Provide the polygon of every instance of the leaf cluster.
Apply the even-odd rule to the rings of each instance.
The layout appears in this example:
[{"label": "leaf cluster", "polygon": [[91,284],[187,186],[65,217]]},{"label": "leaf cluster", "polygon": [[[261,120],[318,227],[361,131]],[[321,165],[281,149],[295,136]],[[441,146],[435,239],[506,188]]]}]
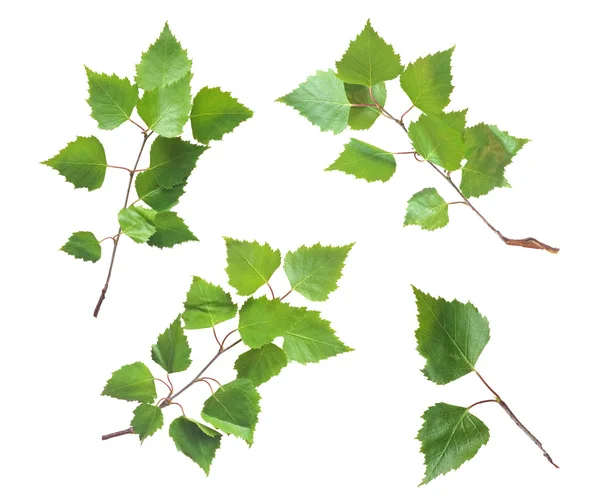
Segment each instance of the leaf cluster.
[{"label": "leaf cluster", "polygon": [[[202,380],[204,371],[222,354],[241,342],[248,349],[237,357],[234,368],[237,372],[236,379],[221,386],[205,401],[199,417],[179,416],[169,425],[169,433],[177,449],[194,461],[208,474],[223,434],[237,436],[252,445],[260,407],[260,395],[257,388],[277,375],[291,362],[314,363],[351,350],[336,335],[329,322],[321,317],[318,311],[291,305],[280,298],[257,295],[257,291],[266,284],[272,293],[269,280],[282,264],[281,253],[267,244],[226,238],[228,282],[240,297],[248,297],[238,306],[226,289],[195,276],[187,293],[182,312],[160,336],[151,348],[151,360],[167,373],[167,381],[171,383],[170,375],[188,370],[192,364],[191,338],[196,337],[195,331],[205,329],[213,333],[219,346],[217,354],[189,384]],[[142,361],[121,367],[112,374],[103,391],[103,395],[140,403],[133,412],[131,426],[142,442],[164,426],[164,411],[187,386],[177,393],[170,384],[168,396],[157,401],[156,376]],[[324,301],[336,288],[347,256],[353,245],[336,247],[317,244],[311,247],[303,246],[286,254],[283,261],[283,270],[289,281],[291,289],[311,301]],[[237,327],[220,341],[217,337],[216,327],[237,316]],[[226,338],[238,331],[241,339],[227,346]]]}]

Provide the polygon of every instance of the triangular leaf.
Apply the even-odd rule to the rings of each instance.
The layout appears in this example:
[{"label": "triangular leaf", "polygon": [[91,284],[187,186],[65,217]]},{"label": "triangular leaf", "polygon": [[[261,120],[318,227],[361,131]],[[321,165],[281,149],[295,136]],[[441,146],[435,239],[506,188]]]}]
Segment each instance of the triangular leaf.
[{"label": "triangular leaf", "polygon": [[170,248],[177,244],[190,241],[199,241],[190,230],[185,223],[175,212],[167,211],[161,211],[155,215],[154,223],[156,230],[148,241],[148,245],[160,248]]},{"label": "triangular leaf", "polygon": [[283,349],[288,359],[304,364],[317,362],[341,353],[352,351],[352,349],[343,344],[336,336],[334,331],[327,320],[321,319],[319,313],[315,311],[305,311],[304,316],[299,317],[294,326],[287,330],[284,336],[284,340]]},{"label": "triangular leaf", "polygon": [[261,245],[257,242],[241,241],[229,238],[225,238],[227,253],[227,267],[226,271],[229,278],[229,284],[236,289],[238,294],[244,296],[251,295],[260,287],[268,282],[274,272],[281,265],[281,255],[278,250],[274,250],[266,243]]},{"label": "triangular leaf", "polygon": [[222,322],[233,318],[237,313],[237,307],[232,301],[230,294],[227,293],[219,286],[214,285],[200,278],[195,276],[188,292],[184,306],[185,310],[182,316],[187,329],[195,329],[210,328]]},{"label": "triangular leaf", "polygon": [[483,422],[469,412],[467,408],[455,406],[444,403],[438,403],[426,410],[422,417],[424,421],[417,438],[421,443],[421,452],[425,455],[426,473],[421,485],[426,484],[435,478],[459,467],[465,462],[473,458],[480,448],[489,441],[489,430]]},{"label": "triangular leaf", "polygon": [[280,373],[283,368],[287,365],[287,358],[285,352],[274,344],[270,343],[259,348],[248,351],[240,355],[236,361],[234,367],[237,371],[237,379],[245,378],[251,380],[255,386],[261,385]]},{"label": "triangular leaf", "polygon": [[426,188],[414,194],[409,201],[404,221],[404,225],[417,225],[426,230],[433,230],[443,227],[448,224],[449,220],[448,211],[448,205],[435,188]]},{"label": "triangular leaf", "polygon": [[142,56],[141,61],[136,67],[136,81],[139,87],[147,91],[150,91],[158,87],[165,87],[179,80],[190,72],[192,62],[187,56],[187,51],[182,48],[180,44],[172,34],[167,22],[165,25],[159,37]]},{"label": "triangular leaf", "polygon": [[107,164],[104,148],[100,142],[96,137],[78,137],[75,141],[71,142],[54,157],[42,163],[57,170],[67,181],[71,183],[77,188],[88,188],[89,191],[97,189],[102,186],[105,176]]},{"label": "triangular leaf", "polygon": [[[381,114],[376,107],[366,106],[355,107],[355,106],[350,109],[348,124],[352,130],[365,130],[370,128]],[[361,85],[344,83],[347,97],[351,104],[374,104],[373,100],[370,95],[369,88]],[[373,96],[379,105],[385,106],[387,95],[385,84],[386,83],[382,82],[372,87]]]},{"label": "triangular leaf", "polygon": [[395,172],[396,166],[394,155],[389,152],[359,140],[353,138],[344,146],[344,150],[332,165],[325,169],[328,171],[341,171],[354,176],[357,178],[367,180],[368,182],[389,180]]},{"label": "triangular leaf", "polygon": [[129,401],[137,401],[143,403],[152,403],[157,397],[154,378],[147,366],[140,362],[137,362],[132,364],[126,365],[114,372],[103,390],[102,395],[124,400]]},{"label": "triangular leaf", "polygon": [[350,44],[342,59],[336,63],[337,75],[344,82],[372,87],[378,83],[396,78],[400,73],[401,69],[400,56],[394,52],[393,47],[385,42],[374,30],[368,20],[364,29]]},{"label": "triangular leaf", "polygon": [[453,89],[451,71],[451,58],[454,47],[447,50],[423,57],[408,65],[401,75],[401,86],[416,107],[428,114],[440,114],[450,102],[450,95]]},{"label": "triangular leaf", "polygon": [[229,92],[225,92],[218,88],[211,88],[205,87],[197,93],[194,99],[190,119],[194,138],[201,143],[207,144],[212,140],[221,140],[224,134],[231,132],[240,124],[244,121],[252,117],[253,112],[240,103],[237,99],[233,98]]},{"label": "triangular leaf", "polygon": [[237,379],[222,386],[210,397],[206,400],[201,414],[203,419],[227,434],[232,434],[245,440],[248,445],[252,445],[254,432],[260,410],[259,404],[260,396],[252,382],[247,379]]},{"label": "triangular leaf", "polygon": [[169,429],[169,433],[175,444],[178,450],[191,459],[201,467],[208,476],[211,464],[220,445],[221,435],[213,430],[200,423],[188,418],[182,416],[175,419],[171,424]]},{"label": "triangular leaf", "polygon": [[150,152],[150,167],[138,176],[153,176],[156,183],[164,188],[171,188],[182,183],[188,178],[195,166],[199,157],[208,147],[198,145],[185,141],[180,138],[169,138],[159,137],[153,142]]},{"label": "triangular leaf", "polygon": [[156,211],[137,206],[130,206],[119,211],[118,218],[119,223],[122,232],[138,243],[144,243],[156,232],[156,228],[154,222]]},{"label": "triangular leaf", "polygon": [[81,231],[73,233],[67,242],[61,248],[61,250],[76,258],[86,261],[97,262],[101,257],[101,245],[93,233],[85,231]]},{"label": "triangular leaf", "polygon": [[283,336],[286,331],[291,328],[302,314],[302,310],[291,306],[277,299],[268,299],[264,296],[259,298],[249,298],[240,309],[239,324],[239,332],[244,343],[251,348],[258,348],[273,341],[276,337]]},{"label": "triangular leaf", "polygon": [[149,404],[141,403],[134,411],[134,416],[131,423],[135,433],[139,435],[141,443],[146,438],[151,436],[163,426],[164,422],[163,413],[160,408]]},{"label": "triangular leaf", "polygon": [[461,132],[450,125],[457,121],[460,129],[460,118],[429,115],[422,114],[416,122],[411,123],[408,132],[410,138],[416,151],[425,159],[449,171],[452,171],[460,168],[461,162],[465,155],[465,147]]},{"label": "triangular leaf", "polygon": [[86,67],[86,71],[88,79],[89,93],[88,103],[92,110],[91,116],[97,121],[100,129],[110,130],[114,129],[129,119],[134,108],[138,100],[138,89],[136,85],[130,83],[129,79],[125,78],[120,78],[114,74],[110,76],[102,73],[95,73]]},{"label": "triangular leaf", "polygon": [[425,377],[438,384],[446,384],[459,378],[475,370],[475,365],[481,353],[489,340],[489,327],[488,320],[470,303],[464,304],[456,300],[450,302],[440,298],[435,298],[413,287],[417,302],[419,326],[415,333],[418,344],[417,348],[419,352],[427,361],[423,371]]},{"label": "triangular leaf", "polygon": [[308,299],[314,301],[324,301],[337,287],[337,282],[341,276],[345,260],[353,244],[337,247],[318,244],[311,247],[302,246],[296,251],[287,253],[284,262],[284,270],[293,289]]},{"label": "triangular leaf", "polygon": [[165,137],[176,137],[182,134],[184,126],[188,119],[192,107],[190,81],[192,77],[190,72],[179,80],[165,87],[159,87],[151,91],[146,91],[138,103],[137,108],[139,115],[144,121],[148,128]]},{"label": "triangular leaf", "polygon": [[299,113],[323,131],[332,131],[336,134],[340,133],[347,127],[351,105],[347,98],[343,82],[337,78],[332,70],[325,71],[317,71],[315,75],[311,76],[295,90],[277,100],[296,109]]},{"label": "triangular leaf", "polygon": [[529,140],[514,137],[492,125],[479,124],[465,130],[465,139],[467,163],[462,169],[461,190],[466,197],[478,197],[486,194],[498,187],[510,187],[504,176],[504,168],[511,163],[512,159]]},{"label": "triangular leaf", "polygon": [[161,187],[156,180],[153,173],[149,171],[145,171],[138,174],[135,181],[136,190],[138,197],[154,210],[159,211],[168,210],[178,204],[179,198],[183,195],[185,186],[188,178],[184,178],[183,182],[170,188]]},{"label": "triangular leaf", "polygon": [[162,367],[168,373],[180,372],[186,370],[191,365],[191,361],[190,357],[191,351],[187,338],[184,334],[181,323],[181,318],[179,315],[174,321],[158,338],[157,343],[152,346],[151,354],[152,360]]}]

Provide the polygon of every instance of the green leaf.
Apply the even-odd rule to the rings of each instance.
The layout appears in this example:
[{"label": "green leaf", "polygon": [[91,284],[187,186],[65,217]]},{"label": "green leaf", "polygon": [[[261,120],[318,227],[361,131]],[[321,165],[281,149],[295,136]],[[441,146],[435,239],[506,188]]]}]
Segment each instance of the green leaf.
[{"label": "green leaf", "polygon": [[435,188],[426,188],[416,193],[409,200],[404,222],[404,226],[411,225],[417,225],[426,230],[433,230],[443,227],[448,224],[449,220],[448,211],[448,205]]},{"label": "green leaf", "polygon": [[210,328],[222,322],[233,318],[237,313],[237,307],[232,301],[230,294],[227,293],[219,286],[214,285],[198,277],[194,276],[192,284],[188,292],[184,307],[183,319],[187,329],[195,329]]},{"label": "green leaf", "polygon": [[268,282],[272,275],[281,263],[281,256],[279,250],[274,250],[266,243],[262,245],[257,242],[241,241],[230,238],[225,238],[227,253],[227,266],[226,271],[229,278],[229,284],[236,289],[238,294],[244,296],[251,295],[260,287]]},{"label": "green leaf", "polygon": [[159,37],[142,56],[141,61],[136,67],[136,81],[139,87],[147,91],[150,91],[158,87],[165,87],[179,80],[190,72],[192,62],[187,56],[187,51],[182,48],[180,44],[172,34],[166,22],[162,32]]},{"label": "green leaf", "polygon": [[156,180],[153,173],[148,171],[145,171],[138,174],[135,181],[136,190],[138,197],[154,210],[159,211],[168,210],[178,204],[179,198],[183,195],[185,186],[187,182],[187,178],[184,179],[183,182],[170,188],[161,187]]},{"label": "green leaf", "polygon": [[368,19],[364,29],[350,44],[342,59],[336,63],[337,77],[344,82],[372,87],[378,83],[396,78],[401,72],[400,56],[394,52],[393,47],[385,42],[373,29]]},{"label": "green leaf", "polygon": [[[351,129],[356,130],[365,130],[370,128],[381,114],[375,107],[366,107],[351,107],[348,122]],[[347,98],[351,104],[374,104],[368,87],[360,85],[344,83]],[[382,82],[372,87],[373,96],[377,102],[383,107],[386,103],[387,93],[385,83]]]},{"label": "green leaf", "polygon": [[126,365],[114,372],[103,390],[102,395],[124,400],[129,401],[137,401],[143,403],[152,403],[157,397],[154,378],[147,366],[141,362],[137,362],[132,364]]},{"label": "green leaf", "polygon": [[455,300],[451,302],[441,298],[435,298],[413,287],[417,302],[419,326],[415,333],[418,344],[417,348],[419,352],[427,361],[423,371],[425,377],[438,384],[446,384],[459,378],[475,370],[475,365],[481,353],[489,340],[489,326],[488,321],[470,302],[465,304]]},{"label": "green leaf", "polygon": [[253,116],[253,112],[240,103],[237,99],[233,98],[229,92],[225,92],[218,88],[212,88],[204,87],[195,96],[190,117],[193,135],[196,140],[207,145],[212,140],[221,140],[224,134],[232,132],[238,125]]},{"label": "green leaf", "polygon": [[172,188],[183,183],[188,178],[195,166],[199,157],[208,147],[198,145],[185,141],[180,138],[170,138],[158,137],[152,144],[150,152],[150,167],[138,176],[152,176],[157,184],[164,188]]},{"label": "green leaf", "polygon": [[190,82],[192,77],[190,72],[179,80],[165,87],[159,87],[151,91],[146,91],[138,103],[137,109],[140,116],[148,127],[148,128],[165,137],[176,137],[182,134],[184,126],[188,119],[192,107]]},{"label": "green leaf", "polygon": [[460,168],[461,162],[465,155],[465,147],[461,133],[456,129],[449,125],[455,119],[443,116],[439,117],[422,114],[416,122],[411,123],[408,132],[410,138],[416,151],[425,159],[449,171],[452,171]]},{"label": "green leaf", "polygon": [[77,188],[87,188],[91,191],[99,188],[102,186],[105,176],[107,164],[104,148],[100,142],[96,137],[78,137],[75,141],[71,142],[54,157],[42,163],[57,170],[67,181],[71,183]]},{"label": "green leaf", "polygon": [[423,57],[408,65],[401,75],[401,86],[416,107],[428,114],[440,114],[450,102],[450,95],[453,89],[451,71],[451,58],[454,47],[447,50]]},{"label": "green leaf", "polygon": [[76,258],[82,259],[85,261],[97,262],[101,257],[101,245],[93,233],[85,231],[73,233],[67,242],[61,248],[61,250]]},{"label": "green leaf", "polygon": [[156,228],[154,222],[156,211],[137,206],[130,206],[119,211],[118,218],[119,223],[122,232],[138,243],[144,243],[156,232]]},{"label": "green leaf", "polygon": [[337,78],[332,70],[325,71],[317,71],[315,75],[311,76],[295,90],[277,100],[296,109],[299,113],[323,131],[331,131],[337,134],[341,132],[347,127],[351,105],[347,98],[343,82]]},{"label": "green leaf", "polygon": [[465,130],[465,139],[467,163],[462,167],[461,190],[466,197],[478,197],[486,194],[498,187],[511,187],[504,176],[504,168],[511,163],[512,159],[529,140],[514,137],[492,125],[479,124]]},{"label": "green leaf", "polygon": [[463,110],[446,112],[436,115],[447,123],[446,124],[457,131],[463,136],[465,131],[466,123],[466,115],[469,110],[465,109]]},{"label": "green leaf", "polygon": [[169,429],[169,433],[175,444],[178,450],[191,459],[201,467],[208,476],[211,464],[220,445],[221,435],[217,432],[194,420],[182,416],[175,419],[171,424]]},{"label": "green leaf", "polygon": [[190,357],[191,351],[187,338],[184,334],[181,323],[181,318],[179,315],[173,322],[158,338],[157,343],[152,346],[151,354],[152,360],[163,368],[168,373],[172,373],[184,371],[192,364]]},{"label": "green leaf", "polygon": [[337,287],[337,282],[341,276],[345,260],[354,243],[341,247],[330,246],[324,246],[317,244],[311,247],[302,246],[294,252],[287,252],[284,262],[284,270],[293,289],[308,299],[314,301],[324,301]]},{"label": "green leaf", "polygon": [[160,248],[170,248],[177,244],[190,241],[198,241],[198,240],[179,216],[175,212],[167,211],[162,211],[156,214],[154,221],[156,232],[152,235],[148,241],[148,245]]},{"label": "green leaf", "polygon": [[260,410],[259,404],[260,396],[252,382],[247,379],[237,379],[222,386],[211,396],[205,402],[201,414],[203,419],[227,434],[232,434],[245,440],[248,445],[252,445],[254,432]]},{"label": "green leaf", "polygon": [[283,368],[287,365],[287,358],[284,351],[274,344],[270,343],[259,348],[248,351],[240,355],[236,361],[234,367],[237,371],[237,379],[243,378],[248,379],[253,382],[255,386],[265,383],[273,377],[279,374]]},{"label": "green leaf", "polygon": [[483,422],[469,412],[467,408],[455,406],[444,403],[438,403],[426,410],[422,417],[424,421],[417,438],[421,443],[421,451],[425,457],[426,471],[425,476],[420,485],[426,484],[435,478],[461,466],[465,462],[474,457],[480,448],[489,441],[489,430]]},{"label": "green leaf", "polygon": [[141,443],[146,438],[151,436],[163,426],[164,422],[163,413],[160,408],[149,404],[141,403],[134,411],[134,416],[131,423],[135,433],[139,435]]},{"label": "green leaf", "polygon": [[283,349],[288,359],[304,364],[309,363],[314,363],[341,353],[352,351],[352,349],[343,344],[336,336],[334,331],[327,320],[321,319],[319,313],[315,311],[305,311],[304,316],[300,316],[294,326],[285,332],[284,339]]},{"label": "green leaf", "polygon": [[353,138],[344,147],[343,151],[333,164],[331,164],[325,171],[341,171],[354,176],[357,178],[367,180],[368,182],[389,180],[395,172],[396,166],[394,155],[389,152],[359,140]]},{"label": "green leaf", "polygon": [[88,79],[89,93],[89,97],[87,101],[92,110],[91,116],[97,121],[100,129],[110,130],[114,129],[130,118],[133,110],[138,100],[138,89],[136,85],[130,83],[129,79],[125,78],[122,79],[115,75],[108,75],[94,72],[86,67],[86,71]]},{"label": "green leaf", "polygon": [[283,336],[285,332],[293,326],[298,318],[302,311],[298,308],[293,307],[277,299],[268,299],[264,296],[259,298],[249,298],[244,304],[240,310],[239,323],[239,332],[244,343],[251,348],[258,348],[273,341],[276,337]]}]

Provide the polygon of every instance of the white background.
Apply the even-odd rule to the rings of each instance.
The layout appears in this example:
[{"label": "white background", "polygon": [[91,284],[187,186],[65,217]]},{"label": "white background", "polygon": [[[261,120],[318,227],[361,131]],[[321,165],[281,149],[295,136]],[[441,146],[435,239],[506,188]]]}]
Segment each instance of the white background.
[{"label": "white background", "polygon": [[[597,468],[598,296],[598,43],[593,2],[324,2],[120,2],[13,2],[2,7],[2,156],[4,216],[2,238],[2,416],[3,496],[9,502],[176,501],[317,502],[542,501],[598,502]],[[342,340],[357,350],[312,366],[291,365],[261,389],[262,409],[252,449],[234,437],[224,438],[209,477],[174,448],[165,428],[140,446],[134,435],[101,443],[100,434],[128,427],[133,404],[99,396],[107,377],[121,365],[140,360],[150,362],[150,345],[179,312],[193,273],[226,286],[224,236],[267,241],[284,251],[319,241],[338,245],[356,241],[338,289],[321,307]],[[323,173],[351,135],[393,151],[409,149],[408,140],[392,122],[380,119],[368,133],[322,133],[290,108],[274,102],[319,69],[331,68],[370,16],[375,29],[400,52],[404,63],[455,44],[453,109],[469,108],[468,123],[485,121],[531,141],[506,170],[512,189],[500,189],[476,201],[477,207],[508,237],[532,236],[562,249],[559,255],[504,246],[466,207],[452,206],[450,226],[434,232],[401,227],[407,198],[423,187],[434,186],[450,199],[453,195],[435,172],[409,158],[401,158],[391,182],[368,184],[341,173]],[[90,316],[105,278],[110,245],[97,265],[75,260],[58,250],[73,230],[90,230],[102,237],[113,233],[128,174],[112,169],[100,191],[75,190],[50,168],[39,164],[79,135],[97,134],[106,147],[109,163],[131,165],[141,140],[137,128],[126,124],[113,132],[99,132],[89,114],[84,63],[94,70],[132,77],[141,53],[159,35],[165,19],[194,60],[193,92],[206,85],[223,87],[256,112],[254,117],[203,155],[177,210],[202,241],[160,251],[122,239],[109,293],[98,321]],[[422,412],[438,400],[465,406],[490,395],[473,375],[441,388],[420,375],[424,362],[415,349],[416,310],[410,284],[434,295],[471,301],[490,319],[491,339],[478,364],[480,372],[543,443],[562,469],[556,471],[499,407],[488,403],[473,410],[491,429],[490,443],[457,471],[417,489],[424,470],[416,436]],[[210,331],[190,333],[196,368],[215,351]],[[182,399],[188,415],[197,417],[208,391],[198,385]],[[388,109],[400,115],[410,104],[394,82],[389,83]],[[210,374],[223,382],[233,378],[234,350],[221,359]],[[288,291],[282,271],[273,280],[277,294]],[[289,299],[300,306],[304,300],[295,293]],[[176,386],[190,377],[175,375]],[[167,410],[168,422],[178,411]]]}]

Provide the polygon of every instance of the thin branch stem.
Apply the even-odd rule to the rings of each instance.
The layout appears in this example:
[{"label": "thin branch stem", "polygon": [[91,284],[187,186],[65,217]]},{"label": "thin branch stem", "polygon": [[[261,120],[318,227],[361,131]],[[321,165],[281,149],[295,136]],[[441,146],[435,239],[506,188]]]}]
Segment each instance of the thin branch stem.
[{"label": "thin branch stem", "polygon": [[[452,187],[458,194],[464,202],[505,244],[512,246],[517,246],[534,249],[541,249],[555,254],[559,252],[559,249],[546,244],[532,237],[517,239],[509,238],[505,236],[488,221],[473,205],[454,182],[437,166],[428,160],[426,162],[440,174]],[[413,107],[408,110],[398,119],[387,112],[375,99],[371,87],[370,92],[371,98],[383,115],[397,123],[405,132],[408,136],[408,131],[403,121],[404,117]],[[415,158],[418,160],[415,153]]]},{"label": "thin branch stem", "polygon": [[173,388],[166,382],[161,379],[157,378],[154,378],[155,380],[160,382],[164,384],[169,390],[172,394],[173,391]]},{"label": "thin branch stem", "polygon": [[[158,407],[162,409],[174,403],[180,405],[172,401],[179,396],[194,384],[200,380],[204,373],[220,356],[243,341],[239,339],[225,348],[220,347],[218,351],[200,371],[192,380],[177,392],[173,394],[170,394],[169,398],[159,403]],[[128,434],[134,434],[135,432],[132,426],[128,429],[113,433],[107,434],[102,436],[102,440],[106,440]],[[208,382],[201,379],[205,382],[210,385]]]},{"label": "thin branch stem", "polygon": [[286,298],[286,297],[292,293],[293,289],[290,289],[288,292],[281,297],[280,298],[279,300],[282,300]]},{"label": "thin branch stem", "polygon": [[236,332],[239,329],[235,328],[227,334],[225,336],[221,342],[220,345],[221,349],[223,347],[225,342],[229,336]]},{"label": "thin branch stem", "polygon": [[[109,267],[105,284],[102,290],[94,311],[93,315],[97,318],[101,307],[106,295],[109,286],[113,268],[117,249],[120,240],[121,232],[120,227],[114,240],[114,244],[110,261]],[[152,133],[144,131],[143,136],[143,140],[135,162],[134,168],[130,172],[128,185],[123,209],[127,207],[128,202],[135,175],[135,170],[137,167],[146,144]]]},{"label": "thin branch stem", "polygon": [[267,283],[266,283],[269,289],[273,300],[275,299],[275,295],[273,290],[270,284],[269,283],[268,281]]},{"label": "thin branch stem", "polygon": [[447,205],[461,204],[465,205],[467,204],[463,201],[455,201],[453,202],[448,202]]},{"label": "thin branch stem", "polygon": [[476,375],[495,397],[493,400],[484,400],[471,405],[468,409],[478,404],[494,401],[498,403],[501,407],[513,421],[527,436],[542,452],[544,456],[554,467],[559,468],[558,464],[555,464],[549,454],[543,447],[541,442],[521,423],[508,406],[494,390],[475,369],[474,371]]},{"label": "thin branch stem", "polygon": [[417,153],[416,151],[406,151],[404,152],[393,152],[390,154],[395,155],[404,155],[409,154],[413,155]]},{"label": "thin branch stem", "polygon": [[220,348],[222,345],[222,344],[219,340],[217,335],[215,327],[213,325],[212,330],[213,334],[216,341]]},{"label": "thin branch stem", "polygon": [[203,377],[202,379],[206,380],[210,380],[213,381],[218,384],[219,387],[221,387],[221,383],[216,379],[211,377]]},{"label": "thin branch stem", "polygon": [[402,114],[400,118],[400,122],[403,122],[404,118],[414,107],[414,105],[411,106],[411,107]]},{"label": "thin branch stem", "polygon": [[130,174],[132,170],[128,168],[125,167],[110,165],[105,166],[108,168],[119,169],[127,171],[128,171]]},{"label": "thin branch stem", "polygon": [[142,132],[146,133],[147,131],[147,130],[136,122],[129,118],[129,121],[136,126],[142,130]]},{"label": "thin branch stem", "polygon": [[485,403],[490,403],[492,402],[497,403],[499,402],[495,399],[485,399],[487,400],[482,400],[474,403],[467,407],[467,411],[468,410],[478,405]]},{"label": "thin branch stem", "polygon": [[212,395],[213,393],[214,395],[214,390],[212,386],[209,381],[204,378],[201,378],[196,381],[197,382],[205,382],[209,387]]}]

